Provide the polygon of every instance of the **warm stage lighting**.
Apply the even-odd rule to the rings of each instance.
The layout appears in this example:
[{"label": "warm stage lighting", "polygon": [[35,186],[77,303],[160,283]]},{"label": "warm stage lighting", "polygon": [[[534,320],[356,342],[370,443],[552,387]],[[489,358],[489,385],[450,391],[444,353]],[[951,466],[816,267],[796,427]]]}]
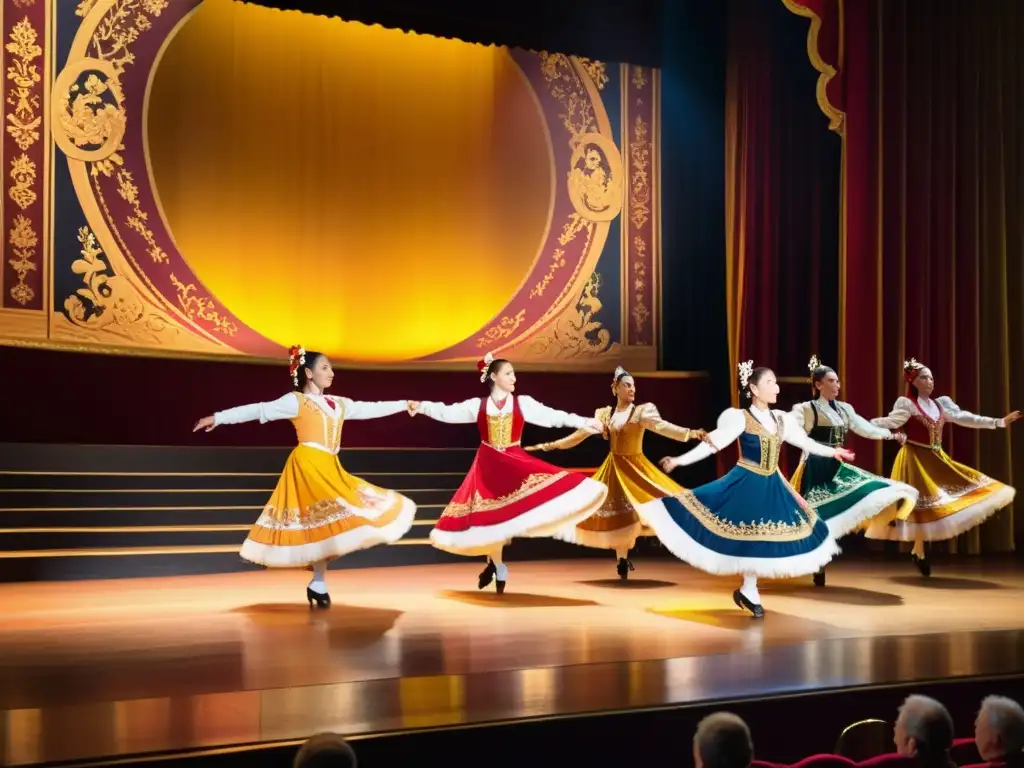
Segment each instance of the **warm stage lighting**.
[{"label": "warm stage lighting", "polygon": [[167,46],[151,86],[147,118],[150,161],[163,213],[178,247],[211,293],[257,331],[283,345],[297,343],[354,361],[395,361],[427,354],[464,339],[500,311],[521,283],[538,254],[548,223],[555,185],[548,132],[532,89],[505,50],[220,0],[206,0]]}]

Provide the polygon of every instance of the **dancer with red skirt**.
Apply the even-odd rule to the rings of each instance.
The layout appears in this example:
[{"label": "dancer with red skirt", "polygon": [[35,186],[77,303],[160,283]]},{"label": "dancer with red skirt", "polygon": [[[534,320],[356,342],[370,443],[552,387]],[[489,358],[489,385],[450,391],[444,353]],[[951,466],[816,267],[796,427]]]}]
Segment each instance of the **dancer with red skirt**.
[{"label": "dancer with red skirt", "polygon": [[476,422],[482,441],[468,474],[430,535],[433,545],[441,550],[465,556],[487,555],[487,567],[479,574],[478,589],[483,589],[495,580],[497,592],[503,593],[509,572],[502,559],[503,547],[516,537],[547,537],[562,527],[586,520],[603,504],[608,492],[607,486],[585,476],[550,465],[527,453],[520,444],[524,423],[551,428],[568,427],[600,434],[603,426],[596,420],[552,409],[527,396],[514,395],[516,377],[511,362],[488,355],[477,365],[489,394],[451,405],[426,401],[412,405],[414,410],[440,422],[460,424]]}]

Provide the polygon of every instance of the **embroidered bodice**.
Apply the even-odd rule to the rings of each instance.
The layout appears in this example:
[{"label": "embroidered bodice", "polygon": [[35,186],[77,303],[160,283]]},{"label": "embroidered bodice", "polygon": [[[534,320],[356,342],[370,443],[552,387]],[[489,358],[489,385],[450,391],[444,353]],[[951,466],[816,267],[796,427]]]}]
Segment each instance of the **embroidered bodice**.
[{"label": "embroidered bodice", "polygon": [[738,437],[740,457],[737,464],[758,474],[769,475],[777,472],[780,452],[785,433],[785,422],[781,415],[774,412],[770,412],[775,421],[776,429],[774,433],[769,432],[754,416],[749,410],[744,410],[744,416],[746,421],[744,431]]},{"label": "embroidered bodice", "polygon": [[[685,442],[691,440],[691,430],[676,425],[663,419],[654,403],[646,403],[641,405],[633,405],[623,409],[607,406],[595,410],[595,417],[604,427],[604,435],[608,440],[610,453],[614,455],[629,456],[641,455],[643,451],[643,436],[648,429],[674,440]],[[539,449],[544,451],[568,449],[577,445],[589,437],[591,433],[585,430],[578,431],[562,439],[533,446],[529,450]]]},{"label": "embroidered bodice", "polygon": [[491,398],[481,400],[477,422],[480,438],[482,443],[498,450],[503,450],[509,447],[520,445],[524,425],[525,421],[517,399],[510,395],[508,399],[512,401],[510,409],[497,409],[498,413],[488,414],[487,403]]}]

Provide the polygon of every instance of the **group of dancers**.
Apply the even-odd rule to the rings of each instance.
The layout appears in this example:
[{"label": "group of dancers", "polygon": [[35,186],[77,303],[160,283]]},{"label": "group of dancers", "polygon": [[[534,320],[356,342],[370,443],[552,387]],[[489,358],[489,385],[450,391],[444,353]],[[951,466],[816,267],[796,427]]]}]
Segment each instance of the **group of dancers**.
[{"label": "group of dancers", "polygon": [[[344,422],[408,413],[451,424],[477,423],[481,441],[470,470],[429,536],[434,547],[457,555],[487,557],[477,585],[503,593],[509,578],[502,551],[516,537],[548,537],[616,552],[618,576],[626,580],[633,567],[628,554],[640,535],[654,535],[678,558],[710,574],[743,576],[732,600],[757,618],[765,616],[757,586],[759,578],[786,578],[814,574],[815,585],[825,586],[825,565],[840,552],[836,539],[859,529],[869,538],[913,542],[913,559],[923,576],[931,575],[924,542],[952,539],[1012,502],[1016,490],[952,460],[941,448],[945,423],[981,429],[1004,428],[1021,417],[1017,410],[999,419],[968,414],[947,397],[932,398],[935,383],[930,369],[912,359],[903,364],[907,390],[887,416],[867,421],[839,399],[840,381],[834,369],[810,359],[813,399],[785,412],[773,408],[780,390],[773,370],[746,362],[738,366],[740,392],[748,407],[726,409],[713,432],[679,427],[664,420],[653,403],[637,404],[635,379],[620,366],[610,383],[615,405],[600,407],[591,418],[552,409],[525,395],[517,395],[514,365],[489,354],[477,365],[485,395],[454,404],[423,401],[362,402],[324,394],[335,378],[329,359],[321,353],[290,348],[289,369],[294,390],[274,401],[232,408],[198,420],[195,431],[254,421],[290,420],[298,441],[269,500],[240,550],[245,560],[268,567],[309,569],[314,572],[305,594],[311,607],[330,607],[326,578],[328,562],[347,553],[401,539],[413,525],[416,508],[412,500],[347,473],[338,459]],[[858,469],[845,443],[849,431],[872,440],[897,440],[901,446],[889,480]],[[592,478],[537,459],[535,453],[572,448],[591,436],[603,436],[610,453]],[[665,473],[711,456],[736,441],[740,458],[727,474],[699,488],[684,489]],[[644,457],[642,443],[647,429],[680,442],[700,441],[682,456],[662,458],[660,469]],[[521,441],[524,424],[576,430],[563,439],[524,448]],[[783,441],[803,451],[798,469],[788,482],[778,467]]]}]

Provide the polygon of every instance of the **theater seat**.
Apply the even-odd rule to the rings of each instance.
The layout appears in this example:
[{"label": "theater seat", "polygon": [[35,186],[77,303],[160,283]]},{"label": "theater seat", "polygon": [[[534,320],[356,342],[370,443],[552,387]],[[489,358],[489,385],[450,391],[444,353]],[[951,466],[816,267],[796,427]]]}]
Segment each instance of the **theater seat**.
[{"label": "theater seat", "polygon": [[891,751],[893,732],[889,723],[883,720],[871,718],[856,722],[846,727],[840,735],[835,748],[835,753],[857,762],[877,757]]}]

